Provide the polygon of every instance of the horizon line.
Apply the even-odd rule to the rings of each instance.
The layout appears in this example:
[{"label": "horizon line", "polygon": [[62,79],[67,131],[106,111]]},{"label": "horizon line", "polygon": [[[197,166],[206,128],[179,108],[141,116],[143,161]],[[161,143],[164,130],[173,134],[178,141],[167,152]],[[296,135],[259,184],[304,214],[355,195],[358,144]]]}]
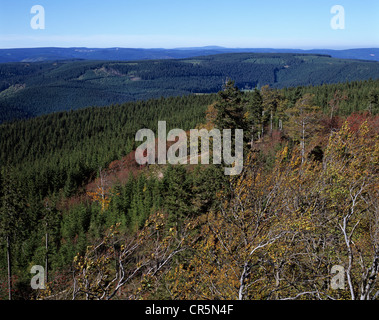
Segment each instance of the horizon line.
[{"label": "horizon line", "polygon": [[6,50],[29,49],[128,49],[151,50],[186,50],[207,49],[211,50],[224,49],[241,50],[245,49],[266,50],[300,50],[304,51],[319,50],[343,51],[346,50],[372,49],[379,49],[379,47],[355,47],[337,48],[323,47],[315,48],[317,47],[307,49],[303,48],[295,47],[287,47],[289,48],[281,47],[233,47],[225,46],[209,45],[204,46],[172,47],[134,47],[112,46],[107,47],[71,46],[47,46],[25,47],[12,47],[0,48],[0,50]]}]

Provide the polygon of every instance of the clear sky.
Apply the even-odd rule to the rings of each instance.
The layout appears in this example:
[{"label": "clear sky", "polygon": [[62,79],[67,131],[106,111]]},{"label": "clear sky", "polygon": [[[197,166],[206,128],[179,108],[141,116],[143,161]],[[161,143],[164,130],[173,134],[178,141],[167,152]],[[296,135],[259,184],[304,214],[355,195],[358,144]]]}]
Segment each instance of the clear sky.
[{"label": "clear sky", "polygon": [[[306,49],[317,48],[340,49],[363,47],[379,47],[379,0],[189,0],[185,1],[181,0],[0,0],[0,48],[43,47],[49,46],[64,47],[112,47],[167,48],[214,45],[227,47],[272,48],[299,48]],[[332,29],[331,24],[332,17],[331,8],[335,5],[343,5],[345,12],[345,29]],[[30,20],[36,15],[31,13],[31,8],[35,5],[42,5],[45,10],[45,29],[32,29]]]}]

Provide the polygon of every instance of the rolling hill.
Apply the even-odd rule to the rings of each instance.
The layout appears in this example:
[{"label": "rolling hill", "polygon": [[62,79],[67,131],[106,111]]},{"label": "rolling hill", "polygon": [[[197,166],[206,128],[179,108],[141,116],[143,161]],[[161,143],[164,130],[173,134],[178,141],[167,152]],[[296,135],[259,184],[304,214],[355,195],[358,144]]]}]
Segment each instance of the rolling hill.
[{"label": "rolling hill", "polygon": [[89,106],[100,106],[154,98],[218,92],[227,78],[233,79],[238,87],[247,90],[266,85],[277,88],[326,84],[360,80],[375,79],[379,78],[379,62],[342,59],[333,58],[327,55],[311,54],[276,53],[231,53],[179,59],[124,61],[84,60],[61,60],[45,62],[0,63],[0,122],[32,117],[57,111],[74,110]]},{"label": "rolling hill", "polygon": [[150,49],[134,48],[87,48],[83,47],[65,48],[54,47],[34,48],[0,49],[0,63],[11,62],[36,62],[56,60],[68,60],[72,59],[95,60],[120,60],[122,61],[154,59],[180,59],[198,56],[226,53],[290,53],[313,54],[322,54],[329,55],[336,58],[350,59],[371,60],[379,61],[379,48],[362,48],[341,50],[319,49],[306,50],[298,49],[249,48],[228,48],[217,46],[208,46],[204,47],[189,47],[169,49],[157,48]]}]

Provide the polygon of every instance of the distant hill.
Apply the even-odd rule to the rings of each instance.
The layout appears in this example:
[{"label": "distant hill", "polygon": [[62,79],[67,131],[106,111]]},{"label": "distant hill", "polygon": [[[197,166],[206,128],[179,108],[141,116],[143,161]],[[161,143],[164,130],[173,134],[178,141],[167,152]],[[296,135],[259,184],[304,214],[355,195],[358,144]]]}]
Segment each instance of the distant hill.
[{"label": "distant hill", "polygon": [[36,48],[14,49],[0,49],[0,63],[9,62],[33,62],[59,60],[84,59],[85,60],[119,60],[123,61],[134,60],[159,59],[180,59],[198,56],[226,53],[294,53],[321,54],[329,55],[336,58],[351,59],[370,60],[379,61],[379,48],[366,48],[342,50],[318,49],[309,50],[293,49],[254,48],[227,48],[215,46],[207,46],[205,47],[198,47],[167,49],[159,48],[151,49],[129,48],[59,48],[55,47],[51,48]]},{"label": "distant hill", "polygon": [[125,61],[84,60],[59,60],[52,62],[29,62],[0,64],[0,122],[32,117],[58,111],[73,110],[89,106],[101,106],[138,100],[171,96],[211,93],[219,91],[227,78],[233,79],[239,88],[248,90],[266,85],[277,88],[313,85],[379,78],[379,62],[331,58],[329,55],[314,54],[272,53],[229,53],[178,59]]}]

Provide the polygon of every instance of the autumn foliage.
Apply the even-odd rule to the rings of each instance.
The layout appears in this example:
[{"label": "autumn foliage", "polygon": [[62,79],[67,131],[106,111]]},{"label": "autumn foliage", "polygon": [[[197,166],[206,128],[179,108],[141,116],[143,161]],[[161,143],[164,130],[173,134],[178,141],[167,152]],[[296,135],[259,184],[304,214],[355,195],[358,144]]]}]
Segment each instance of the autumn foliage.
[{"label": "autumn foliage", "polygon": [[[379,145],[377,139],[369,139],[370,133],[366,123],[362,124],[357,132],[352,131],[346,121],[341,130],[330,136],[323,162],[308,160],[302,163],[301,154],[295,150],[290,151],[287,146],[278,152],[276,163],[271,171],[264,170],[254,155],[249,158],[242,176],[231,183],[232,194],[228,198],[222,193],[218,194],[222,204],[219,210],[207,213],[199,219],[201,231],[195,244],[191,249],[191,258],[178,264],[170,273],[171,293],[175,299],[295,299],[300,298],[323,299],[371,299],[378,296],[379,247],[378,184]],[[331,270],[334,265],[341,265],[347,270],[346,290],[333,290],[330,286]]]},{"label": "autumn foliage", "polygon": [[[78,201],[67,207],[56,204],[68,202],[74,190],[71,185],[81,179],[80,175],[69,175],[65,187],[57,194],[46,195],[48,206],[40,204],[10,183],[11,177],[0,170],[0,215],[3,243],[10,243],[3,251],[9,258],[8,271],[2,267],[1,279],[8,279],[8,295],[31,297],[35,299],[113,300],[122,299],[231,300],[295,300],[299,299],[338,300],[379,300],[379,180],[379,118],[374,112],[378,102],[371,98],[367,111],[340,114],[352,98],[350,90],[331,90],[328,95],[317,93],[320,89],[277,91],[266,86],[247,95],[228,82],[218,101],[204,108],[204,118],[195,127],[204,129],[244,127],[244,168],[239,176],[225,176],[221,165],[191,165],[135,166],[133,153],[92,173],[97,178],[87,182],[76,195]],[[48,272],[47,289],[22,293],[14,288],[24,280],[14,276],[23,274],[23,262],[45,265]],[[335,267],[344,271],[338,275],[344,280],[339,290],[332,286]],[[6,298],[6,288],[2,286],[1,295]],[[34,228],[37,232],[29,234],[26,228]],[[23,254],[25,248],[30,248],[30,255]],[[34,223],[31,227],[23,222]]]}]

